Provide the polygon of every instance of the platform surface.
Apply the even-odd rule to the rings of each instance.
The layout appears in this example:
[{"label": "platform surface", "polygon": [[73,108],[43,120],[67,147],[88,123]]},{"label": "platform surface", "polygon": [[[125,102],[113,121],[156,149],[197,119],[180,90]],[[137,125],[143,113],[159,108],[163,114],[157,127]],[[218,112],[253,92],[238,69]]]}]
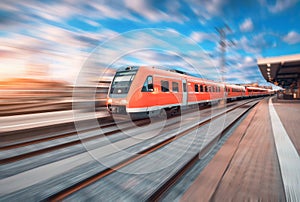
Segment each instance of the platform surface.
[{"label": "platform surface", "polygon": [[300,101],[279,100],[278,101],[276,98],[272,99],[273,105],[284,127],[295,147],[299,155],[300,155]]},{"label": "platform surface", "polygon": [[[299,117],[299,111],[300,103],[279,103],[270,98],[266,98],[255,107],[237,128],[212,160],[200,174],[181,199],[181,201],[280,201],[295,201],[299,200],[300,193],[298,189],[300,186],[300,178],[299,173],[300,168],[299,147],[299,132],[300,128]],[[274,110],[277,114],[278,120],[275,120]],[[281,121],[281,128],[278,129],[279,121]],[[280,131],[285,129],[285,132]]]}]

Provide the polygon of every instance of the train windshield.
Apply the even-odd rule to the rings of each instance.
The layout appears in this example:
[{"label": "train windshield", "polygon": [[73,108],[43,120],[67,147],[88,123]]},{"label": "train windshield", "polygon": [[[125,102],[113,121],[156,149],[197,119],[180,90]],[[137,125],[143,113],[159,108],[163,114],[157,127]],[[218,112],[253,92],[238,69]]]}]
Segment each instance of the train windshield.
[{"label": "train windshield", "polygon": [[130,88],[130,86],[136,74],[136,71],[124,71],[120,72],[117,72],[113,80],[111,87],[110,94],[113,95],[122,95],[127,94]]}]

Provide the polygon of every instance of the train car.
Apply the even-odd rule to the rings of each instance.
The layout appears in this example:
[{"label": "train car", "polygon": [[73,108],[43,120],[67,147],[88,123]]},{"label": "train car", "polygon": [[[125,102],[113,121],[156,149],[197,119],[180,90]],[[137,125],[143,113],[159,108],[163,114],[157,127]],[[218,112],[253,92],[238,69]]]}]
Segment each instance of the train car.
[{"label": "train car", "polygon": [[236,85],[232,85],[226,84],[225,89],[226,93],[226,97],[228,101],[239,99],[241,99],[245,97],[246,91],[245,87],[243,86]]},{"label": "train car", "polygon": [[248,87],[250,86],[246,87],[246,96],[249,97],[256,97],[265,96],[269,95],[269,93],[268,89],[257,87]]},{"label": "train car", "polygon": [[275,94],[275,91],[271,89],[267,89],[268,95],[271,96]]},{"label": "train car", "polygon": [[186,107],[190,105],[205,103],[216,102],[224,98],[224,84],[206,80],[203,79],[165,70],[159,69],[154,67],[140,66],[135,66],[133,67],[127,67],[119,69],[116,73],[109,90],[107,101],[107,108],[110,113],[115,114],[138,114],[142,113],[151,114],[159,114],[163,110],[178,112],[182,107]]}]

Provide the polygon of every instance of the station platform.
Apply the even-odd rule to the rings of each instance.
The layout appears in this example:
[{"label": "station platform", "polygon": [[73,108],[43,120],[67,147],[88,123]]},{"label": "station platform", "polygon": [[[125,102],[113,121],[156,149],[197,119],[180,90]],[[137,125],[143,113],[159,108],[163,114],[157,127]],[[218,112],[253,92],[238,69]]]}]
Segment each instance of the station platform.
[{"label": "station platform", "polygon": [[300,201],[300,149],[300,102],[278,101],[275,97],[262,100],[247,116],[228,139],[210,162],[184,194],[180,201]]}]

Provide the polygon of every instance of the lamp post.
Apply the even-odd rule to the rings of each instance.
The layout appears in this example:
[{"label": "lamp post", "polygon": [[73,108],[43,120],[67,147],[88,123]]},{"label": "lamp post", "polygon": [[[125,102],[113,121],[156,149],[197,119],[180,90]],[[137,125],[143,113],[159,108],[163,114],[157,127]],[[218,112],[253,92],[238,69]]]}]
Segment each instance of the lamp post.
[{"label": "lamp post", "polygon": [[[219,33],[220,39],[219,38],[220,52],[221,56],[220,57],[220,64],[221,78],[221,82],[224,83],[225,83],[225,76],[224,78],[225,70],[226,60],[225,56],[226,52],[226,47],[229,46],[234,45],[234,42],[230,40],[228,41],[226,38],[226,33],[228,32],[232,32],[232,31],[228,25],[226,23],[225,26],[221,28],[216,28],[217,32]],[[225,100],[227,99],[227,95],[225,91],[227,89],[224,89],[224,98],[220,103],[220,105],[224,107],[225,105]]]},{"label": "lamp post", "polygon": [[228,32],[232,32],[232,31],[228,25],[226,23],[225,26],[221,28],[216,28],[216,29],[219,34],[220,38],[219,42],[220,48],[221,57],[220,58],[220,64],[221,78],[221,82],[225,82],[224,73],[225,73],[226,57],[225,59],[226,47],[228,46],[235,45],[233,41],[229,40],[226,39],[226,33]]}]

